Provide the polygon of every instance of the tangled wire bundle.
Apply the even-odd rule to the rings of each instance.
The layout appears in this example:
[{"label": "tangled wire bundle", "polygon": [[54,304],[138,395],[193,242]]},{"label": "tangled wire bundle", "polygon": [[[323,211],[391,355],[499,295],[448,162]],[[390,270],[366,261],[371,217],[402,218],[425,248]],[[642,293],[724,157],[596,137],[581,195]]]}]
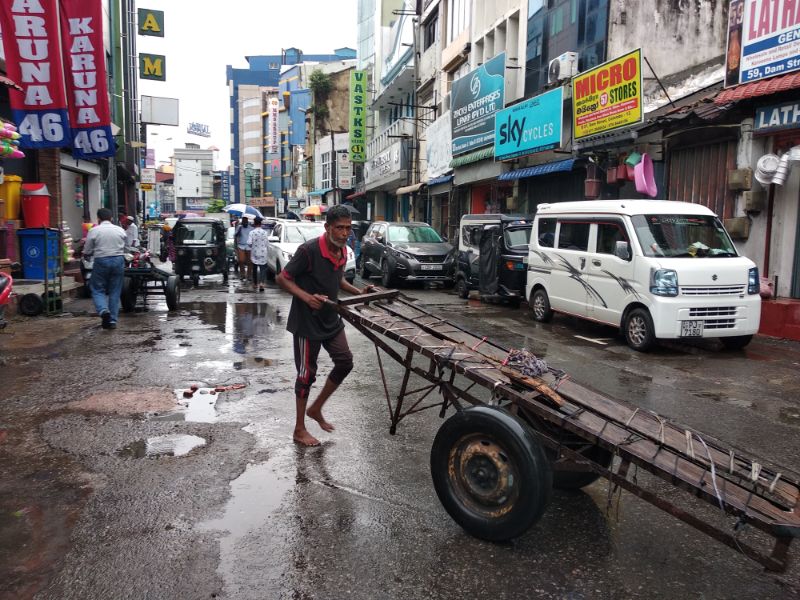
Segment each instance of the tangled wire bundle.
[{"label": "tangled wire bundle", "polygon": [[517,370],[527,376],[534,377],[538,377],[547,372],[548,368],[547,363],[526,349],[520,350],[511,350],[508,357],[504,362],[504,364]]}]

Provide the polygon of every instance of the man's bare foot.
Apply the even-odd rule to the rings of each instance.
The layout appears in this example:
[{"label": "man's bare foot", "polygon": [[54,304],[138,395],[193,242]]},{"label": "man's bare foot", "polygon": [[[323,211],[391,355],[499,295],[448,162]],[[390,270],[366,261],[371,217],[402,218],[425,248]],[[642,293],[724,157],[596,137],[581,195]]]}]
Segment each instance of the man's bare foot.
[{"label": "man's bare foot", "polygon": [[300,431],[295,431],[293,437],[294,441],[299,444],[310,447],[319,446],[320,442],[306,430]]},{"label": "man's bare foot", "polygon": [[310,418],[318,422],[319,426],[326,432],[331,432],[335,430],[334,425],[326,421],[323,416],[320,409],[317,409],[312,406],[307,410],[306,415]]}]

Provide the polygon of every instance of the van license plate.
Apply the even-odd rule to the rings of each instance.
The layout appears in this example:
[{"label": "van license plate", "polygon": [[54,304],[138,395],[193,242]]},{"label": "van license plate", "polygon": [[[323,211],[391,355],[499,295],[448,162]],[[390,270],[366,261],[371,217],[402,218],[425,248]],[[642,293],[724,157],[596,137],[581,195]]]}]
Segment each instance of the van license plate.
[{"label": "van license plate", "polygon": [[437,264],[422,264],[420,267],[421,270],[431,271],[436,270],[441,270],[442,266]]},{"label": "van license plate", "polygon": [[702,337],[703,331],[704,321],[700,320],[685,320],[681,322],[681,330],[680,337]]}]

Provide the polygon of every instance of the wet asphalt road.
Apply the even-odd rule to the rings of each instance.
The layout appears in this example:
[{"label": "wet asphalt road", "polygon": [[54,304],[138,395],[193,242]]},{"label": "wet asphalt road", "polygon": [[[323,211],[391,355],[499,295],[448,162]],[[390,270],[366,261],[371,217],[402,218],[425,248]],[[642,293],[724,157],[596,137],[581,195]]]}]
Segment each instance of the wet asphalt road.
[{"label": "wet asphalt road", "polygon": [[[261,294],[208,278],[198,289],[184,288],[180,313],[168,314],[164,303],[151,299],[148,311],[123,316],[116,332],[100,331],[87,300],[69,303],[70,317],[13,322],[0,338],[0,375],[3,408],[0,424],[0,598],[83,599],[134,598],[182,599],[499,598],[800,598],[800,558],[795,547],[792,566],[784,575],[767,574],[754,563],[628,494],[610,499],[604,480],[575,493],[556,492],[542,520],[527,535],[509,544],[490,544],[467,536],[444,512],[429,481],[429,449],[440,422],[435,410],[409,418],[392,437],[373,345],[350,327],[348,332],[356,368],[331,400],[326,415],[338,427],[334,434],[319,433],[321,448],[299,449],[291,441],[294,412],[291,338],[284,329],[290,298],[272,285]],[[714,342],[663,347],[646,356],[629,350],[613,330],[557,316],[549,325],[534,324],[525,311],[464,301],[444,290],[405,290],[448,318],[512,347],[526,347],[586,385],[663,414],[800,472],[800,344],[760,338],[743,352],[722,352]],[[384,359],[395,394],[402,374],[398,365]],[[236,384],[245,386],[213,395],[206,388]],[[331,367],[323,351],[320,361],[320,383]],[[181,394],[192,383],[202,387],[190,401]],[[678,501],[685,495],[659,484],[670,499]]]}]

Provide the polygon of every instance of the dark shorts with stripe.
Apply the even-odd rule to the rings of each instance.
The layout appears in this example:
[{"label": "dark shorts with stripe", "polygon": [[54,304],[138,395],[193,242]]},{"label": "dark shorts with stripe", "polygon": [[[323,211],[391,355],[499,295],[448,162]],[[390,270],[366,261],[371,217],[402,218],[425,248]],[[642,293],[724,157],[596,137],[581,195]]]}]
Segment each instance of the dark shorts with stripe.
[{"label": "dark shorts with stripe", "polygon": [[353,368],[353,358],[349,348],[344,328],[333,337],[325,340],[312,340],[295,334],[293,343],[294,349],[294,357],[297,370],[297,378],[295,384],[295,392],[298,398],[308,399],[310,388],[316,378],[318,356],[321,348],[325,348],[334,364],[334,367],[328,377],[332,381],[339,386]]}]

